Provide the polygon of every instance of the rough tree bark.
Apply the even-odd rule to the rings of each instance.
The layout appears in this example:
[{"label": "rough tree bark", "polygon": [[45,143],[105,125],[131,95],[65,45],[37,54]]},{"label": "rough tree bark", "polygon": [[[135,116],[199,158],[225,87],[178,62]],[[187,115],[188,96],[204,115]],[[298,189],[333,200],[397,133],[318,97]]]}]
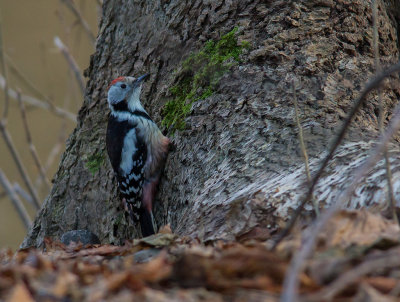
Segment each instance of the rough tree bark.
[{"label": "rough tree bark", "polygon": [[[83,105],[79,113],[78,125],[70,137],[51,191],[22,246],[41,245],[45,236],[58,238],[63,232],[73,229],[88,229],[97,234],[102,242],[120,244],[126,238],[138,237],[138,231],[130,224],[121,207],[111,167],[105,154],[105,133],[108,110],[106,103],[106,89],[110,80],[120,75],[138,75],[148,72],[151,76],[142,93],[142,99],[151,116],[160,124],[163,105],[171,98],[169,90],[177,80],[174,72],[191,52],[200,49],[208,39],[215,39],[239,26],[238,40],[250,42],[251,48],[241,56],[241,63],[233,66],[221,79],[214,94],[193,104],[185,130],[176,132],[172,139],[175,146],[168,159],[155,210],[158,225],[169,223],[175,232],[207,240],[215,238],[232,239],[258,225],[274,228],[279,219],[286,219],[298,202],[304,187],[305,174],[295,124],[290,82],[295,79],[306,145],[311,159],[311,171],[315,171],[321,158],[355,98],[373,72],[372,23],[371,0],[340,0],[252,1],[248,0],[134,1],[105,0],[96,49],[85,75],[89,78]],[[377,134],[378,98],[374,93],[356,118],[344,144],[338,152],[317,188],[316,197],[322,206],[331,203],[352,176],[351,171],[364,160]],[[379,46],[383,66],[397,61],[399,56],[399,15],[396,1],[379,0]],[[347,206],[354,208],[364,205],[381,204],[387,199],[383,166],[381,162],[361,186]],[[395,86],[383,89],[383,102],[389,116],[400,94]],[[391,155],[396,197],[400,195],[400,175],[399,152],[393,149]],[[92,163],[102,164],[93,170]]]}]

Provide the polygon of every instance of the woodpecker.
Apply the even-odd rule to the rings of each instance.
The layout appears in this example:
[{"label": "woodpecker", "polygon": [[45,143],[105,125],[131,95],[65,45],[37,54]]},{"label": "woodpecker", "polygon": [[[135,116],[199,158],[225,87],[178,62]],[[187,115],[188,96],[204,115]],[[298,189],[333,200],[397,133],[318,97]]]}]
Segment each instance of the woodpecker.
[{"label": "woodpecker", "polygon": [[108,104],[111,111],[108,122],[106,138],[107,152],[118,182],[120,191],[125,207],[134,223],[140,222],[143,237],[155,234],[155,225],[152,210],[152,205],[161,173],[168,153],[169,139],[165,137],[143,107],[140,101],[140,95],[143,81],[149,76],[147,74],[137,78],[128,76],[119,77],[113,80],[108,89]]}]

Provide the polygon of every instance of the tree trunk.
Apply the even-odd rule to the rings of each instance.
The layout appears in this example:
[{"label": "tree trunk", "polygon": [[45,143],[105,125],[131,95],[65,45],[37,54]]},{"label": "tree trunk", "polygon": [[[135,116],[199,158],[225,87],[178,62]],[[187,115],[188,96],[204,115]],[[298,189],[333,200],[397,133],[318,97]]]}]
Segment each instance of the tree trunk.
[{"label": "tree trunk", "polygon": [[[324,153],[360,91],[374,72],[372,13],[370,0],[342,0],[252,1],[248,0],[212,1],[122,1],[110,0],[104,2],[96,51],[85,74],[89,78],[84,102],[79,114],[77,127],[70,137],[51,191],[22,246],[41,245],[45,236],[57,238],[66,231],[74,229],[87,229],[97,234],[102,243],[120,244],[126,239],[140,236],[136,226],[132,226],[122,207],[113,173],[105,151],[105,133],[108,114],[106,91],[110,81],[120,75],[139,75],[150,72],[151,77],[144,86],[142,100],[148,112],[160,126],[164,116],[163,107],[172,97],[170,89],[180,81],[182,64],[189,55],[202,49],[207,40],[217,40],[237,26],[238,41],[248,41],[251,47],[242,53],[239,63],[233,64],[217,83],[212,95],[195,102],[185,120],[187,126],[173,135],[171,130],[164,129],[176,148],[170,152],[155,207],[156,219],[159,226],[169,223],[176,233],[199,237],[204,240],[219,238],[233,239],[259,225],[275,228],[279,220],[288,218],[304,190],[305,173],[295,121],[291,82],[295,81],[306,145],[310,158],[311,172],[315,171]],[[344,143],[319,183],[315,196],[321,206],[330,204],[351,178],[353,169],[365,158],[377,133],[378,117],[378,98],[375,92],[357,116]],[[382,64],[386,66],[398,60],[399,13],[397,1],[379,0],[379,47]],[[386,186],[383,162],[371,172],[347,206],[352,208],[366,205],[383,204],[386,199]],[[400,94],[399,88],[387,87],[383,91],[384,106],[389,116]],[[398,160],[392,167],[396,195],[400,194],[400,165]],[[397,150],[390,153],[393,160],[400,156]]]}]

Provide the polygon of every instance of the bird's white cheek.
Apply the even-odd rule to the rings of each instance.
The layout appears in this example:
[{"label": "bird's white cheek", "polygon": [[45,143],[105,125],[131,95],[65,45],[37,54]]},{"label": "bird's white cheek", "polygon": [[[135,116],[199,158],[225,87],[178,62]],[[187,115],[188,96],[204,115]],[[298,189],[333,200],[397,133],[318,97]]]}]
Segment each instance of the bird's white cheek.
[{"label": "bird's white cheek", "polygon": [[111,87],[108,93],[108,100],[110,104],[115,104],[121,101],[125,98],[126,93],[117,88]]}]

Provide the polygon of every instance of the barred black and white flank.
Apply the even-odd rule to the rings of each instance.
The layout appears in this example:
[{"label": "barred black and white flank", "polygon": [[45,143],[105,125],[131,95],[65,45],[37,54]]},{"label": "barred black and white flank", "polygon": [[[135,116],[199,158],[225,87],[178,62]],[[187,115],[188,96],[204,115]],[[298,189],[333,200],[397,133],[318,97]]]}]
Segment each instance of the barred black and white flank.
[{"label": "barred black and white flank", "polygon": [[108,92],[108,102],[111,112],[108,123],[106,141],[108,154],[119,184],[119,188],[125,204],[133,221],[140,221],[142,236],[148,236],[155,233],[155,226],[152,213],[152,205],[158,183],[168,151],[169,139],[163,135],[144,109],[139,99],[141,90],[142,82],[148,75],[137,78],[131,77],[119,77],[111,82]]}]

